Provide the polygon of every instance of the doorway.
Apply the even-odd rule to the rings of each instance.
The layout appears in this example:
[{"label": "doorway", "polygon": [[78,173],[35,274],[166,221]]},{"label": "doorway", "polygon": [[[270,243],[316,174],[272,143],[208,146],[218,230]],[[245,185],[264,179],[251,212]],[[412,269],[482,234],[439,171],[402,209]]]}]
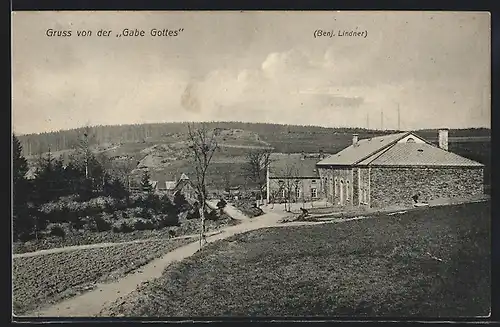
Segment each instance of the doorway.
[{"label": "doorway", "polygon": [[340,202],[340,206],[343,206],[344,204],[344,184],[343,180],[340,180],[340,190],[339,194]]}]

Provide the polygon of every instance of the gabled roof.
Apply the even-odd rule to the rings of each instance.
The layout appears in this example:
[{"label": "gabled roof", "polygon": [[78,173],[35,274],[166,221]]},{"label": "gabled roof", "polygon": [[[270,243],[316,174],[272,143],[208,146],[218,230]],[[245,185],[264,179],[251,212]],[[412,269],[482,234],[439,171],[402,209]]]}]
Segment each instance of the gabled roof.
[{"label": "gabled roof", "polygon": [[34,179],[36,177],[36,173],[37,171],[36,167],[33,167],[29,168],[25,175],[23,176],[27,179]]},{"label": "gabled roof", "polygon": [[168,190],[173,190],[175,188],[176,182],[177,181],[165,181],[165,189]]},{"label": "gabled roof", "polygon": [[399,133],[375,137],[367,139],[362,139],[358,141],[357,145],[351,145],[341,151],[322,160],[317,163],[318,166],[330,166],[328,165],[337,166],[352,166],[363,160],[395,143],[411,133],[408,132]]},{"label": "gabled roof", "polygon": [[318,155],[314,156],[295,153],[288,154],[280,153],[274,153],[270,155],[269,175],[273,178],[284,177],[282,178],[291,177],[309,177],[314,178],[319,176],[316,168],[316,164],[319,160]]},{"label": "gabled roof", "polygon": [[438,147],[425,143],[399,143],[392,146],[386,151],[360,162],[359,165],[382,166],[427,166],[444,167],[448,166],[459,167],[483,167],[484,165],[456,154],[452,152],[446,151]]},{"label": "gabled roof", "polygon": [[175,186],[173,190],[174,194],[175,193],[182,190],[185,186],[191,183],[189,179],[179,179],[179,180]]},{"label": "gabled roof", "polygon": [[[432,144],[411,132],[406,132],[360,140],[356,146],[352,145],[346,148],[338,153],[318,162],[318,166],[383,166],[387,167],[420,166],[449,167],[484,167],[482,164],[442,149]],[[422,141],[415,143],[397,143],[409,135]]]}]

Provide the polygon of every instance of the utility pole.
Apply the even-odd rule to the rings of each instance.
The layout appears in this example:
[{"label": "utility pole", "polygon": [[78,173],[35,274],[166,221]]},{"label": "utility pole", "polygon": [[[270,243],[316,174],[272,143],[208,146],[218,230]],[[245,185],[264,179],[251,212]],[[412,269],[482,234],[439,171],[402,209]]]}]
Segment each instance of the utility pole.
[{"label": "utility pole", "polygon": [[398,111],[398,131],[401,131],[400,120],[400,110],[399,101],[398,104],[398,109],[397,107]]},{"label": "utility pole", "polygon": [[383,124],[383,108],[381,111],[381,130],[383,130],[384,129]]}]

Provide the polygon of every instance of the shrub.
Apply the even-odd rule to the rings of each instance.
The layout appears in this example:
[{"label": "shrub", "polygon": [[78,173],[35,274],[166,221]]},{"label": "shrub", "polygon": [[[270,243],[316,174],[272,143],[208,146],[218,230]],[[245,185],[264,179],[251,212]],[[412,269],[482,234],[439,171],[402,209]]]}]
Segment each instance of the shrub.
[{"label": "shrub", "polygon": [[52,237],[53,236],[64,238],[66,234],[64,230],[61,226],[57,225],[52,225],[54,226],[51,226],[49,233]]},{"label": "shrub", "polygon": [[190,205],[188,201],[187,201],[185,197],[181,192],[177,192],[174,196],[173,204],[176,211],[178,213],[185,211],[190,209]]},{"label": "shrub", "polygon": [[225,208],[227,204],[227,202],[223,199],[221,199],[217,204],[217,208],[221,209],[221,210]]},{"label": "shrub", "polygon": [[93,218],[94,222],[95,230],[98,232],[108,231],[111,230],[112,226],[110,222],[109,222],[104,218],[100,216],[97,216]]},{"label": "shrub", "polygon": [[178,215],[174,214],[164,214],[157,216],[157,224],[158,228],[162,228],[172,226],[179,226],[180,224]]},{"label": "shrub", "polygon": [[137,220],[134,224],[134,229],[137,230],[150,230],[155,229],[155,226],[153,222],[148,220],[144,220],[140,219],[142,220]]},{"label": "shrub", "polygon": [[134,228],[128,225],[127,223],[123,222],[122,222],[120,226],[120,231],[124,233],[129,233],[134,231]]},{"label": "shrub", "polygon": [[128,192],[122,182],[118,179],[114,179],[111,183],[106,183],[105,188],[105,194],[112,197],[116,199],[124,199],[128,194]]},{"label": "shrub", "polygon": [[72,221],[71,225],[73,229],[78,230],[84,229],[85,223],[80,217],[75,218],[77,219],[72,220]]},{"label": "shrub", "polygon": [[176,214],[177,212],[177,210],[175,206],[167,195],[162,195],[164,196],[159,197],[160,205],[160,209],[159,211],[164,214]]},{"label": "shrub", "polygon": [[26,231],[28,230],[20,232],[19,233],[17,237],[17,241],[18,240],[22,242],[27,242],[31,240],[35,239],[35,234],[31,231]]},{"label": "shrub", "polygon": [[140,213],[139,217],[146,219],[151,219],[153,218],[153,214],[151,213],[150,209],[146,208],[142,208],[141,212]]},{"label": "shrub", "polygon": [[189,211],[186,217],[188,219],[196,219],[200,218],[200,214],[199,210],[195,209],[193,209]]},{"label": "shrub", "polygon": [[205,211],[205,216],[207,220],[217,221],[219,218],[217,211],[212,209],[210,212]]}]

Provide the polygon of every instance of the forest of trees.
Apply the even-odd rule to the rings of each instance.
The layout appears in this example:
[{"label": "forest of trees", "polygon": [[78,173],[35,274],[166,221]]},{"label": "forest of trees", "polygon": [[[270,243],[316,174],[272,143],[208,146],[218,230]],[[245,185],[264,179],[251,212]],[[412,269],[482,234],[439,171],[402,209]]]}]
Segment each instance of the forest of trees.
[{"label": "forest of trees", "polygon": [[[50,151],[44,155],[40,155],[36,164],[36,170],[33,178],[26,178],[28,167],[27,162],[22,153],[22,145],[13,133],[12,137],[13,147],[13,231],[14,241],[20,240],[25,241],[38,237],[39,232],[44,230],[49,223],[71,223],[75,229],[81,229],[85,223],[97,226],[98,231],[111,229],[111,223],[97,217],[100,213],[106,211],[115,215],[121,210],[129,208],[137,208],[141,210],[139,217],[152,219],[152,213],[163,216],[162,220],[156,221],[157,226],[175,225],[178,221],[178,211],[187,205],[187,199],[177,196],[174,203],[166,196],[160,196],[153,193],[148,173],[144,174],[141,183],[144,196],[131,199],[127,185],[127,174],[123,175],[124,170],[116,169],[109,165],[104,156],[95,156],[88,148],[88,143],[81,141],[69,163],[64,165],[62,161],[53,157]],[[114,201],[106,202],[103,206],[98,203],[89,204],[89,200],[103,197]],[[67,202],[61,202],[61,198],[69,198]],[[60,226],[56,235],[62,234]],[[92,215],[91,221],[84,221]]]},{"label": "forest of trees", "polygon": [[[386,134],[396,132],[392,130],[381,131],[377,130],[369,130],[362,128],[330,128],[315,126],[283,125],[278,124],[234,122],[210,122],[206,124],[207,128],[241,129],[257,133],[263,141],[270,143],[278,152],[317,152],[319,146],[327,150],[332,143],[340,143],[350,140],[352,133],[358,133],[361,138]],[[174,134],[185,134],[189,123],[185,122],[173,123],[139,124],[130,125],[94,126],[90,128],[93,138],[88,141],[90,145],[117,143],[152,141],[157,141]],[[22,146],[24,157],[50,151],[58,151],[73,148],[78,145],[80,137],[87,127],[47,133],[20,135],[19,140]],[[450,136],[490,136],[490,129],[479,129],[450,130]],[[430,136],[437,135],[437,130],[422,130],[423,136]],[[300,150],[295,149],[300,147]]]}]

